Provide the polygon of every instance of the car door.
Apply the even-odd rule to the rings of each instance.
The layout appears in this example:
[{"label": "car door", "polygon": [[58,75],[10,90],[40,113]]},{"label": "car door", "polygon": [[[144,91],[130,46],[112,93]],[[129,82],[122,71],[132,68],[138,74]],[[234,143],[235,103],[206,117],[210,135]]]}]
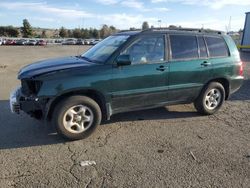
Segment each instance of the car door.
[{"label": "car door", "polygon": [[167,55],[167,51],[165,47],[166,41],[166,36],[161,34],[157,35],[139,36],[126,47],[122,50],[120,54],[125,54],[130,55],[131,65],[123,66],[117,66],[115,63],[113,68],[112,89],[113,87],[112,96],[112,109],[116,112],[122,112],[131,110],[135,109],[139,109],[143,107],[149,107],[153,105],[157,105],[167,100],[168,70]]},{"label": "car door", "polygon": [[194,100],[199,94],[203,86],[206,82],[212,78],[212,65],[209,59],[205,42],[203,36],[188,35],[178,34],[170,34],[169,37],[171,49],[171,59],[169,65],[169,96],[168,98],[169,102],[186,102]]}]

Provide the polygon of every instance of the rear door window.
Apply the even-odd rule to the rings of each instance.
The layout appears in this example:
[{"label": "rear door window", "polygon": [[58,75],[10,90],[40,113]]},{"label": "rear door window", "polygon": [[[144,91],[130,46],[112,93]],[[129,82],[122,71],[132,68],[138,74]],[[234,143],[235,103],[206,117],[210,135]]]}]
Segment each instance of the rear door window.
[{"label": "rear door window", "polygon": [[208,56],[206,47],[205,42],[202,36],[201,38],[199,35],[198,40],[199,47],[200,53],[200,58],[207,58]]},{"label": "rear door window", "polygon": [[173,60],[188,59],[198,59],[198,48],[196,36],[188,35],[170,35],[170,43],[172,54],[172,58]]},{"label": "rear door window", "polygon": [[229,54],[228,49],[224,40],[220,37],[216,37],[206,36],[205,38],[209,52],[210,57],[225,57],[229,56]]}]

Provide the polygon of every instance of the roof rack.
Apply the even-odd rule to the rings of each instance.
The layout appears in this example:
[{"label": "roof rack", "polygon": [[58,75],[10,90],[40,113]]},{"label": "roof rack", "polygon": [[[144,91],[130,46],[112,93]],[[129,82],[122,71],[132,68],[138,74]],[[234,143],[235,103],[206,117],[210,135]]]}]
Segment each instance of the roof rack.
[{"label": "roof rack", "polygon": [[139,29],[121,30],[117,33],[128,32],[134,32],[138,31],[141,32],[145,33],[143,32],[161,31],[184,31],[189,32],[206,33],[223,34],[227,34],[224,31],[208,29],[198,28],[189,28],[169,27],[171,28],[167,27],[165,28],[163,27],[159,28],[150,28],[145,30]]},{"label": "roof rack", "polygon": [[143,32],[158,31],[186,31],[191,32],[206,33],[212,33],[221,34],[225,34],[225,32],[217,30],[208,29],[198,28],[173,28],[169,27],[171,28],[152,28],[145,30],[141,31]]},{"label": "roof rack", "polygon": [[141,29],[129,29],[125,30],[121,30],[116,33],[128,32],[139,31],[144,31]]}]

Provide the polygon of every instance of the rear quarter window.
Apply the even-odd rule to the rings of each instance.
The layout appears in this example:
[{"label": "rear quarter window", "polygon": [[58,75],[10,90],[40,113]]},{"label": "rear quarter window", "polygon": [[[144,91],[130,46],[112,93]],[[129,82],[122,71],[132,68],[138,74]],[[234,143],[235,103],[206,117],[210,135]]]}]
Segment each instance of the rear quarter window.
[{"label": "rear quarter window", "polygon": [[229,56],[229,53],[228,48],[223,38],[219,37],[215,37],[207,36],[205,38],[207,45],[210,57],[225,57]]},{"label": "rear quarter window", "polygon": [[174,60],[185,59],[198,59],[198,48],[196,36],[182,35],[170,35],[170,43],[172,55],[172,59]]}]

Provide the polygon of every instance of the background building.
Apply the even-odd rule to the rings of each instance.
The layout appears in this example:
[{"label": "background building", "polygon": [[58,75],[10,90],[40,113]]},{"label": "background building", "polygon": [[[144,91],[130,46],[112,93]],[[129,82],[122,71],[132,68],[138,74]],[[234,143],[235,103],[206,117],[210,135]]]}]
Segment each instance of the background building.
[{"label": "background building", "polygon": [[250,12],[247,12],[246,15],[245,23],[243,33],[242,39],[241,43],[242,49],[249,49],[250,51]]}]

